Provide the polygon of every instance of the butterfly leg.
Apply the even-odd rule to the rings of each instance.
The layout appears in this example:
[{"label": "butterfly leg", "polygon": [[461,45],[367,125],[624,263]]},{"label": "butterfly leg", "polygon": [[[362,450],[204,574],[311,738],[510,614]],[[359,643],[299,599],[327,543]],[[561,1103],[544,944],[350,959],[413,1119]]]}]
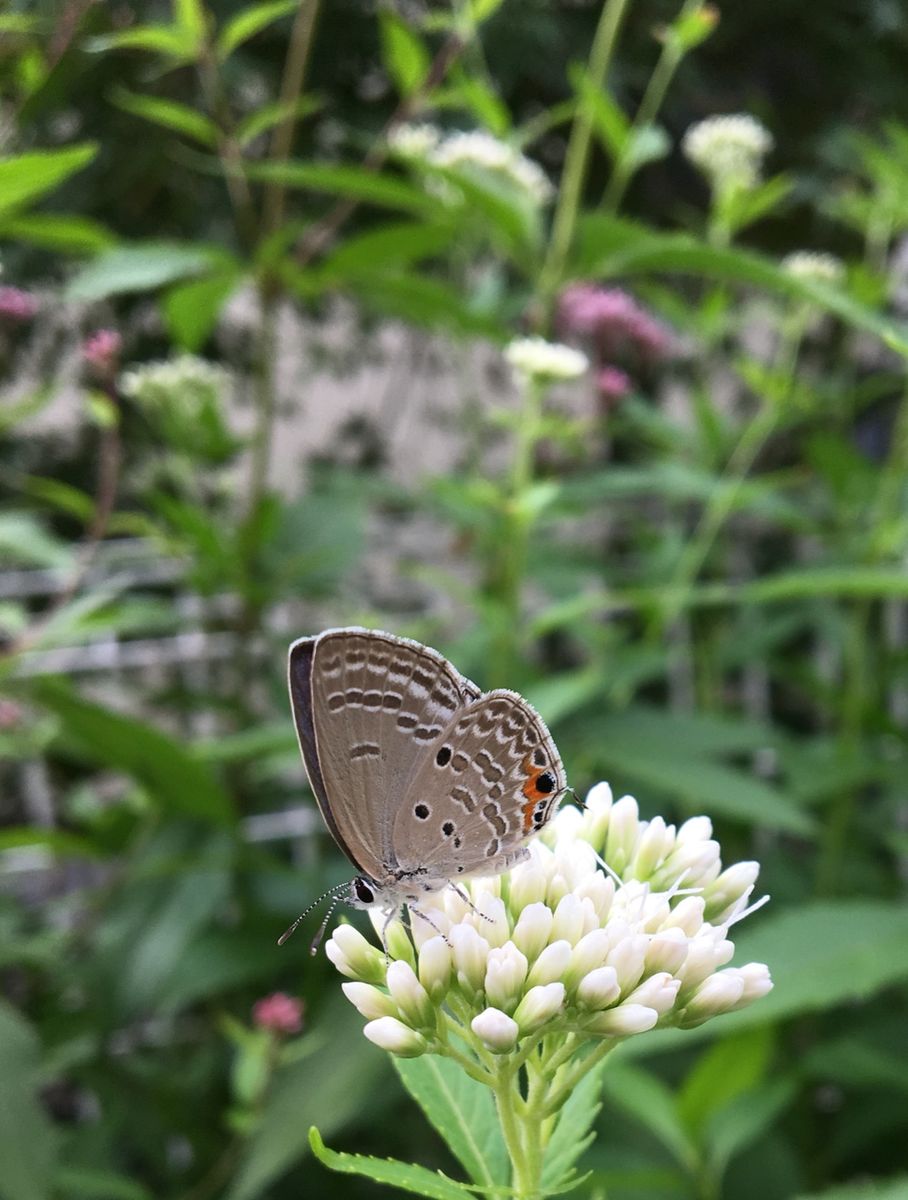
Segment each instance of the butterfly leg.
[{"label": "butterfly leg", "polygon": [[448,884],[456,893],[469,907],[472,911],[487,921],[492,922],[493,919],[487,914],[480,911],[474,904],[467,891],[457,882],[452,880]]},{"label": "butterfly leg", "polygon": [[450,948],[451,944],[446,935],[431,917],[412,903],[407,906],[409,911],[411,931],[414,918],[418,918],[426,923],[434,930],[437,935],[442,937],[445,942]]}]

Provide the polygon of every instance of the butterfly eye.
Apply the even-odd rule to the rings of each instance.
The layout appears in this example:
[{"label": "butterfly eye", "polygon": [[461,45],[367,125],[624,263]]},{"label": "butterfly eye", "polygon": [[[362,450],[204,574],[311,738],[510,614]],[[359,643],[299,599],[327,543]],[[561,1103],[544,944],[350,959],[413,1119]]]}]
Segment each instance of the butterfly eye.
[{"label": "butterfly eye", "polygon": [[373,890],[362,877],[357,877],[354,881],[353,886],[356,897],[360,902],[367,905],[373,903],[375,898]]}]

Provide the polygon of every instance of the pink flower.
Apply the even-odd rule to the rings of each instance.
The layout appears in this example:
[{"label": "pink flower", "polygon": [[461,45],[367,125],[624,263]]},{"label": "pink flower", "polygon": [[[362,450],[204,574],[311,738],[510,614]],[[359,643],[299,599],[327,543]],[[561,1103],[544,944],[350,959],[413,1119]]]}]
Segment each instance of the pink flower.
[{"label": "pink flower", "polygon": [[671,348],[671,338],[668,331],[627,293],[617,288],[606,289],[590,283],[576,283],[566,288],[559,299],[558,320],[563,332],[592,340],[601,359],[613,358],[630,351],[647,360],[655,360],[665,357]]},{"label": "pink flower", "polygon": [[298,1033],[302,1027],[303,1002],[280,991],[258,1000],[253,1007],[253,1022],[259,1029],[266,1029],[277,1034],[289,1034]]},{"label": "pink flower", "polygon": [[599,396],[608,405],[615,403],[629,394],[632,389],[632,381],[626,372],[614,366],[605,365],[596,374],[596,384]]},{"label": "pink flower", "polygon": [[20,724],[23,715],[21,707],[15,702],[4,698],[0,698],[0,730],[5,731],[13,730]]},{"label": "pink flower", "polygon": [[118,331],[108,329],[99,329],[86,338],[82,346],[82,355],[86,364],[100,375],[110,375],[116,370],[122,345],[122,338]]},{"label": "pink flower", "polygon": [[31,320],[36,314],[39,306],[37,298],[29,292],[15,287],[6,286],[0,288],[0,318],[13,322],[23,322]]}]

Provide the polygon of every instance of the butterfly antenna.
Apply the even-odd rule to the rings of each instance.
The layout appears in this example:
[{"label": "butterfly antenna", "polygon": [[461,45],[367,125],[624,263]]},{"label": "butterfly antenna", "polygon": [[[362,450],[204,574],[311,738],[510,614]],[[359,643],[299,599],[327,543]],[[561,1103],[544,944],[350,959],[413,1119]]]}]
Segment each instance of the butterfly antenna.
[{"label": "butterfly antenna", "polygon": [[334,894],[325,916],[316,934],[310,943],[309,952],[311,956],[315,956],[320,946],[331,918],[339,902],[340,897]]},{"label": "butterfly antenna", "polygon": [[562,790],[562,795],[566,794],[570,794],[574,801],[582,811],[587,811],[588,805],[580,798],[573,787],[565,786]]},{"label": "butterfly antenna", "polygon": [[340,900],[338,894],[350,885],[346,884],[336,885],[326,891],[314,900],[293,922],[278,939],[277,945],[281,946],[285,944],[305,918],[327,898],[332,897],[332,903],[329,914]]}]

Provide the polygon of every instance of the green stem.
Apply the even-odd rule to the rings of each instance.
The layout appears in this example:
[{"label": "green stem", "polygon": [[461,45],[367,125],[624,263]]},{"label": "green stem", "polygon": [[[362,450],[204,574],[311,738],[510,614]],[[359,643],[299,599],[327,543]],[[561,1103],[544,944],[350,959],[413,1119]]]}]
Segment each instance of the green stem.
[{"label": "green stem", "polygon": [[[593,127],[593,118],[589,106],[580,104],[572,125],[546,259],[540,275],[539,294],[547,317],[555,294],[562,283],[565,266],[572,243],[587,170]],[[630,0],[605,0],[591,50],[587,69],[590,84],[597,89],[604,88],[622,21]]]},{"label": "green stem", "polygon": [[[541,1194],[540,1189],[541,1168],[535,1168],[527,1149],[527,1140],[531,1140],[534,1131],[522,1127],[518,1114],[522,1099],[519,1093],[517,1073],[507,1061],[502,1061],[498,1068],[498,1080],[494,1089],[495,1101],[502,1133],[512,1165],[512,1184],[515,1200],[538,1200]],[[524,1133],[530,1133],[530,1139],[525,1140]]]},{"label": "green stem", "polygon": [[555,1085],[549,1088],[545,1100],[545,1115],[555,1115],[563,1105],[586,1074],[609,1054],[618,1043],[614,1041],[603,1040],[571,1070],[567,1071]]},{"label": "green stem", "polygon": [[260,309],[260,322],[258,336],[255,389],[256,423],[253,440],[247,510],[250,517],[254,516],[266,492],[271,458],[274,424],[277,410],[274,365],[276,350],[276,321],[277,299],[268,289],[262,288],[259,293]]},{"label": "green stem", "polygon": [[[665,96],[677,70],[685,55],[685,49],[677,37],[669,30],[660,55],[633,121],[628,140],[629,145],[641,129],[653,124],[662,106]],[[610,212],[617,212],[634,174],[634,167],[623,155],[616,163],[603,196],[603,206]],[[678,21],[701,6],[702,0],[686,0],[679,14]]]}]

